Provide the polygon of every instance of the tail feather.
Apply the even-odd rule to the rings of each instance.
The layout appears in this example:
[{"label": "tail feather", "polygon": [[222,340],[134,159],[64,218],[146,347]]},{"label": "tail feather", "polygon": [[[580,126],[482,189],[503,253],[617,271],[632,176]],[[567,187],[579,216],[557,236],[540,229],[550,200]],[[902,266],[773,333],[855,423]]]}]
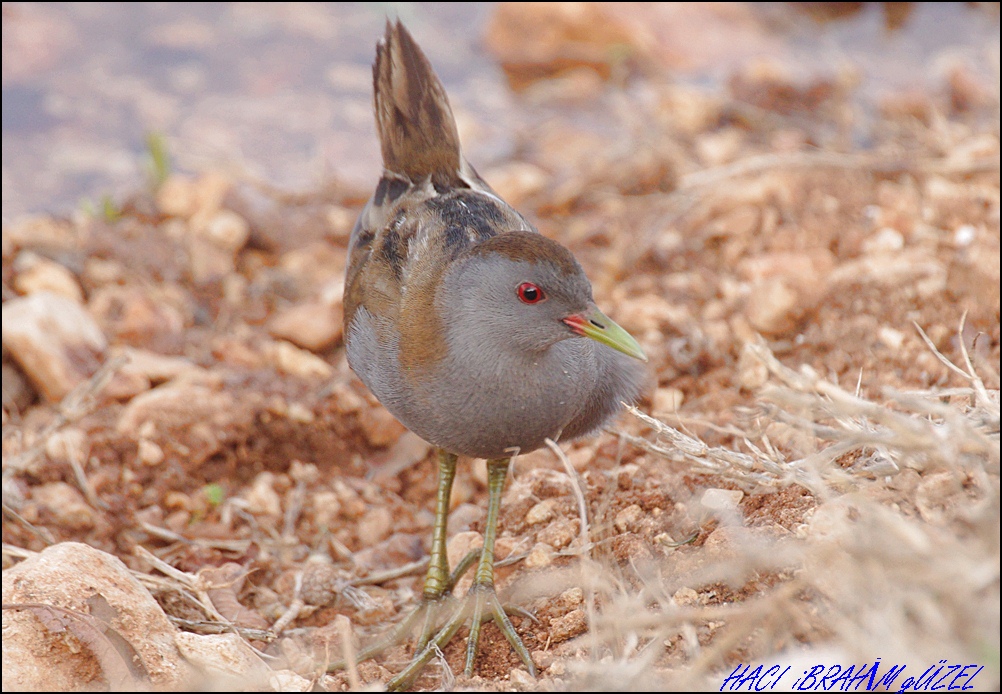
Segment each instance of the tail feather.
[{"label": "tail feather", "polygon": [[449,184],[459,181],[461,166],[460,144],[456,125],[444,88],[423,52],[399,20],[392,24],[388,19],[384,39],[379,42],[373,68],[375,112],[385,170],[405,176],[415,182],[430,176],[434,183]]}]

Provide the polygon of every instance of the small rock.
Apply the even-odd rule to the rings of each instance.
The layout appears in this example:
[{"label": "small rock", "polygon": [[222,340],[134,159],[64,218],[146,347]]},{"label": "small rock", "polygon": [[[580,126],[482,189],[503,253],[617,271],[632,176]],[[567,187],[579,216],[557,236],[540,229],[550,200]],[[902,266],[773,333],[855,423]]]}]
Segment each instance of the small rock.
[{"label": "small rock", "polygon": [[89,313],[78,303],[63,296],[43,291],[30,296],[13,299],[3,304],[3,345],[18,363],[37,389],[51,401],[59,401],[74,388],[91,376],[100,364],[107,346],[107,340]]},{"label": "small rock", "polygon": [[731,511],[735,510],[742,499],[744,494],[741,490],[731,490],[725,489],[711,488],[705,490],[701,498],[700,502],[705,508],[716,511]]},{"label": "small rock", "polygon": [[148,350],[129,347],[113,347],[110,351],[110,357],[124,356],[127,360],[121,369],[121,373],[139,375],[149,380],[151,384],[157,385],[184,375],[193,375],[205,371],[185,357],[163,355]]},{"label": "small rock", "polygon": [[735,127],[725,127],[698,134],[695,141],[696,152],[705,166],[710,167],[719,166],[734,160],[745,145],[746,135],[745,130]]},{"label": "small rock", "polygon": [[359,413],[358,422],[363,434],[370,445],[376,448],[382,448],[388,446],[397,441],[406,430],[383,406],[374,406],[365,409]]},{"label": "small rock", "polygon": [[468,554],[472,551],[483,547],[483,537],[481,533],[474,531],[467,531],[454,534],[447,542],[447,555],[449,560],[450,566],[455,566]]},{"label": "small rock", "polygon": [[286,415],[290,420],[298,423],[307,424],[314,422],[316,417],[312,410],[302,403],[294,402],[288,405]]},{"label": "small rock", "polygon": [[362,626],[368,626],[378,624],[384,624],[396,614],[396,609],[393,599],[389,594],[374,595],[369,594],[369,599],[355,614],[353,620],[355,624]]},{"label": "small rock", "polygon": [[368,510],[357,523],[357,535],[360,543],[366,546],[376,544],[389,536],[393,528],[393,516],[389,509],[384,506],[376,506]]},{"label": "small rock", "polygon": [[864,253],[884,253],[898,251],[905,247],[905,241],[903,235],[896,229],[889,227],[885,227],[880,229],[872,236],[863,242],[862,247]]},{"label": "small rock", "polygon": [[552,547],[556,550],[562,549],[570,544],[578,534],[580,525],[579,519],[575,518],[573,519],[564,518],[557,519],[537,534],[537,541],[544,543]]},{"label": "small rock", "polygon": [[255,406],[252,398],[245,397],[238,403],[232,394],[222,390],[216,390],[204,384],[181,381],[174,381],[133,397],[121,412],[116,426],[119,433],[137,442],[144,438],[153,441],[166,452],[179,451],[183,453],[186,464],[197,465],[219,450],[229,430],[250,426],[253,419]]},{"label": "small rock", "polygon": [[587,445],[574,449],[567,453],[567,457],[572,466],[576,471],[581,472],[587,470],[595,459],[597,447],[596,445]]},{"label": "small rock", "polygon": [[681,406],[684,400],[684,393],[678,388],[658,388],[654,393],[652,399],[652,414],[656,414],[660,413],[665,414],[677,413]]},{"label": "small rock", "polygon": [[356,520],[362,516],[366,510],[366,505],[364,501],[354,489],[341,480],[336,480],[333,486],[334,491],[338,498],[341,506],[341,513],[347,518],[351,520]]},{"label": "small rock", "polygon": [[537,543],[529,553],[524,562],[525,567],[529,569],[538,569],[545,568],[551,565],[553,561],[553,548],[543,543]]},{"label": "small rock", "polygon": [[334,372],[333,368],[324,360],[311,353],[283,340],[279,340],[268,346],[266,351],[273,364],[280,370],[288,374],[305,379],[326,379],[331,377]]},{"label": "small rock", "polygon": [[341,504],[337,495],[333,492],[326,490],[319,490],[312,494],[310,498],[313,510],[313,520],[315,524],[321,528],[330,529],[333,525],[341,509]]},{"label": "small rock", "polygon": [[550,635],[551,643],[559,643],[584,633],[587,631],[587,616],[584,608],[577,608],[560,617],[550,619]]},{"label": "small rock", "polygon": [[95,526],[97,519],[97,513],[84,499],[81,493],[75,488],[64,482],[53,482],[36,487],[32,491],[32,499],[51,516],[54,524],[67,530],[82,531],[90,530]]},{"label": "small rock", "polygon": [[112,342],[127,343],[134,347],[142,346],[158,353],[169,351],[183,343],[183,333],[193,311],[188,293],[173,286],[150,288],[133,285],[129,286],[109,285],[100,288],[91,294],[88,308]]},{"label": "small rock", "polygon": [[193,281],[197,284],[204,284],[223,279],[235,270],[235,257],[234,253],[226,249],[221,248],[211,240],[197,236],[191,236],[188,241],[189,269]]},{"label": "small rock", "polygon": [[8,258],[18,249],[26,247],[73,251],[79,248],[78,230],[69,220],[53,218],[50,214],[36,217],[24,217],[10,224],[4,222],[2,231],[3,257]]},{"label": "small rock", "polygon": [[173,174],[166,179],[157,190],[155,202],[159,210],[164,214],[170,216],[188,218],[196,211],[196,193],[194,180],[189,177],[178,174]]},{"label": "small rock", "polygon": [[613,523],[619,532],[624,533],[634,531],[638,528],[640,522],[643,517],[644,513],[641,507],[637,504],[633,504],[621,510],[616,516]]},{"label": "small rock", "polygon": [[778,278],[773,278],[753,284],[745,310],[748,321],[756,330],[773,336],[782,334],[792,329],[797,317],[797,310],[800,300],[798,293],[783,280]]},{"label": "small rock", "polygon": [[525,670],[520,667],[511,669],[509,673],[509,682],[511,686],[523,691],[535,691],[539,688],[539,684],[536,679]]},{"label": "small rock", "polygon": [[530,655],[533,661],[539,669],[548,669],[554,661],[555,657],[551,651],[541,649],[532,651]]},{"label": "small rock", "polygon": [[548,521],[553,517],[555,508],[558,504],[558,500],[554,498],[550,498],[542,501],[533,506],[525,516],[525,520],[528,524],[533,525]]},{"label": "small rock", "polygon": [[15,275],[13,283],[16,290],[23,295],[30,295],[44,291],[63,296],[77,303],[83,303],[83,292],[75,276],[64,266],[30,251],[23,251],[14,259],[13,268]]},{"label": "small rock", "polygon": [[223,209],[217,212],[208,219],[202,232],[204,236],[221,249],[236,253],[244,247],[250,234],[248,221],[235,212]]},{"label": "small rock", "polygon": [[313,681],[302,676],[291,670],[286,669],[271,672],[268,677],[268,690],[276,692],[308,692],[312,690],[313,686]]},{"label": "small rock", "polygon": [[738,271],[752,284],[745,308],[745,314],[752,327],[761,332],[772,335],[781,334],[793,328],[795,322],[816,306],[828,290],[830,277],[835,262],[832,254],[825,249],[815,249],[801,253],[783,252],[767,253],[741,260]]},{"label": "small rock", "polygon": [[138,442],[137,458],[140,463],[147,466],[154,467],[163,462],[165,455],[163,449],[156,443],[148,439],[143,438]]},{"label": "small rock", "polygon": [[331,398],[334,402],[338,413],[342,415],[352,414],[360,411],[365,405],[365,400],[346,383],[340,382],[331,388]]},{"label": "small rock", "polygon": [[[749,553],[752,547],[760,546],[761,542],[747,528],[735,526],[722,526],[713,531],[706,539],[703,546],[704,550],[722,560],[731,557],[745,555]],[[767,549],[761,545],[762,550]]]},{"label": "small rock", "polygon": [[178,631],[175,635],[175,642],[179,651],[189,663],[199,670],[207,682],[212,682],[214,687],[226,688],[232,691],[244,691],[258,689],[270,678],[271,670],[253,648],[239,634],[200,634]]},{"label": "small rock", "polygon": [[561,74],[570,68],[587,66],[605,75],[610,74],[613,51],[626,46],[632,50],[637,48],[636,36],[601,6],[587,3],[537,3],[523,7],[515,3],[499,3],[496,8],[485,32],[485,42],[489,49],[500,61],[506,73],[516,89],[522,88],[537,80]]},{"label": "small rock", "polygon": [[468,503],[461,503],[450,511],[448,520],[450,532],[459,532],[469,530],[473,525],[482,521],[485,515],[485,509],[480,505]]},{"label": "small rock", "polygon": [[[91,625],[87,619],[74,620],[75,626],[68,629],[44,628],[43,624],[65,623],[59,612],[51,611],[46,615],[26,610],[3,610],[3,690],[62,691],[107,688],[109,680],[126,689],[149,687],[159,690],[183,690],[195,686],[193,669],[181,655],[175,643],[176,630],[152,596],[116,557],[80,543],[66,542],[49,547],[37,555],[3,571],[3,603],[8,604],[33,604],[50,605],[84,615],[92,615],[106,624],[135,651],[136,663],[125,664],[116,650],[101,653],[84,646],[72,634],[74,629],[82,629],[99,643],[106,626]],[[133,679],[137,667],[148,672],[149,682]]]},{"label": "small rock", "polygon": [[573,587],[563,592],[557,599],[556,603],[564,609],[569,610],[583,604],[584,600],[584,593],[582,588],[578,587]]},{"label": "small rock", "polygon": [[750,237],[756,234],[759,228],[761,215],[758,206],[745,203],[725,212],[720,216],[714,219],[708,228],[709,233],[718,237]]},{"label": "small rock", "polygon": [[86,461],[90,451],[90,446],[85,432],[77,427],[67,427],[52,434],[45,443],[45,453],[52,460],[60,463],[75,462],[82,465]]},{"label": "small rock", "polygon": [[423,545],[425,538],[425,534],[395,533],[381,542],[377,543],[353,553],[352,560],[358,572],[363,575],[398,567],[418,560],[427,555]]},{"label": "small rock", "polygon": [[380,475],[394,475],[425,459],[432,446],[412,432],[406,430],[387,450],[384,458],[379,461],[377,467]]},{"label": "small rock", "polygon": [[350,209],[336,204],[331,204],[327,209],[325,217],[330,229],[330,237],[343,240],[346,244],[349,238],[354,224],[358,216],[358,211],[354,209]]},{"label": "small rock", "polygon": [[891,349],[896,351],[900,349],[905,339],[905,334],[900,331],[888,326],[881,326],[878,332],[878,339],[886,346]]},{"label": "small rock", "polygon": [[286,340],[298,346],[315,352],[325,350],[342,338],[343,322],[342,306],[340,301],[332,304],[322,301],[309,301],[280,310],[270,321],[268,327],[269,333],[274,337]]},{"label": "small rock", "polygon": [[687,587],[682,587],[677,590],[672,597],[672,601],[677,605],[682,606],[694,606],[700,603],[700,599],[699,595],[694,589]]},{"label": "small rock", "polygon": [[[36,399],[37,394],[28,381],[23,372],[12,363],[7,363],[5,350],[2,368],[2,392],[4,415],[9,411],[23,412]],[[3,423],[6,425],[6,418]]]},{"label": "small rock", "polygon": [[752,342],[745,342],[740,353],[737,370],[737,382],[742,389],[755,390],[764,385],[768,380],[769,375],[768,366],[757,356],[758,352]]},{"label": "small rock", "polygon": [[282,513],[281,497],[275,487],[276,477],[273,473],[265,471],[257,475],[249,489],[244,495],[247,505],[247,511],[255,515],[269,516],[274,519],[280,517]]}]

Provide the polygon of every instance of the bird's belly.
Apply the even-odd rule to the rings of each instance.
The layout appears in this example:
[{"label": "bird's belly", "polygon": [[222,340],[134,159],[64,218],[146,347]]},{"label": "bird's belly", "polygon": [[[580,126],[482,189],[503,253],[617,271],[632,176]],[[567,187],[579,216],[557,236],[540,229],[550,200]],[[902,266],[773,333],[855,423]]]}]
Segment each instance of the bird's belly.
[{"label": "bird's belly", "polygon": [[396,334],[392,333],[364,308],[359,308],[346,337],[348,360],[354,371],[387,410],[409,429],[430,443],[456,454],[488,459],[509,457],[517,451],[524,453],[543,447],[547,438],[558,439],[564,429],[582,412],[583,406],[594,390],[596,373],[594,356],[588,343],[572,339],[559,343],[537,361],[494,359],[478,360],[481,370],[473,370],[467,365],[446,360],[420,373],[404,374],[401,369]]},{"label": "bird's belly", "polygon": [[563,429],[580,410],[582,401],[592,386],[593,373],[589,368],[590,360],[567,360],[566,347],[540,358],[538,362],[518,360],[507,361],[503,358],[478,360],[480,370],[475,371],[463,364],[443,363],[437,376],[427,379],[428,387],[419,399],[436,413],[428,419],[433,425],[423,434],[420,427],[425,422],[415,422],[414,427],[402,418],[403,423],[424,438],[447,450],[472,457],[504,458],[518,451],[525,453],[543,447],[547,438],[558,439]]}]

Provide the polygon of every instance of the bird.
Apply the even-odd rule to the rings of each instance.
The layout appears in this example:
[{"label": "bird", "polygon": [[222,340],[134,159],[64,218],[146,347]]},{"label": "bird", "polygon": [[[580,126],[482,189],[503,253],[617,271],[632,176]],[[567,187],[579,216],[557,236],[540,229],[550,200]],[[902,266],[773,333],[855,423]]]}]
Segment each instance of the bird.
[{"label": "bird", "polygon": [[[542,234],[483,180],[463,156],[456,124],[445,89],[424,53],[400,20],[386,20],[385,36],[377,43],[373,72],[375,117],[384,168],[374,193],[360,213],[349,240],[344,296],[344,345],[349,366],[385,408],[405,426],[438,450],[436,509],[429,564],[419,605],[389,640],[361,651],[357,660],[369,659],[418,624],[421,631],[412,661],[387,685],[393,690],[408,687],[431,658],[469,621],[465,674],[471,677],[482,623],[492,618],[533,677],[537,669],[507,613],[531,614],[500,603],[494,584],[494,548],[502,492],[512,458],[556,441],[567,441],[594,431],[615,415],[622,403],[636,400],[644,379],[646,356],[637,341],[596,307],[589,280],[569,249]],[[487,459],[489,495],[482,550],[451,572],[446,555],[449,498],[459,457]],[[443,619],[440,607],[449,602],[456,579],[476,561],[472,588],[452,614]]]}]

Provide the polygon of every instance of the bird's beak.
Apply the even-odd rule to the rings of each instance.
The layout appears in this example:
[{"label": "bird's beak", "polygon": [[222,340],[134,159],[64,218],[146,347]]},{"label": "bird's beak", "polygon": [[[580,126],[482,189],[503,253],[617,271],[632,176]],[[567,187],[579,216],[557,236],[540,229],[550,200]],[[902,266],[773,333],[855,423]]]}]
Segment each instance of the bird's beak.
[{"label": "bird's beak", "polygon": [[625,330],[601,312],[596,306],[593,305],[580,314],[573,314],[561,320],[577,335],[588,337],[639,360],[646,362],[647,358],[637,341]]}]

